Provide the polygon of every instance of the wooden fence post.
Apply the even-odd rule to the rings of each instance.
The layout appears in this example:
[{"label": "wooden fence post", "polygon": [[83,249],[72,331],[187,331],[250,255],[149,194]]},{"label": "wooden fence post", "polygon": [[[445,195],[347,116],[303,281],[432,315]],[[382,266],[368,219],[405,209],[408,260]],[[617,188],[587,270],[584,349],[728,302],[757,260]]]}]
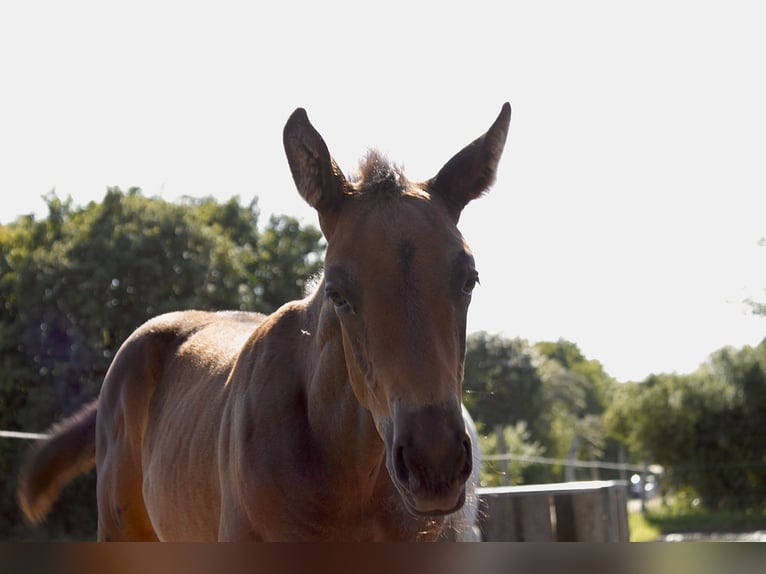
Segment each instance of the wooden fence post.
[{"label": "wooden fence post", "polygon": [[580,482],[476,489],[480,499],[480,525],[484,541],[553,541],[627,542],[629,538],[627,515],[627,488],[624,482],[612,481],[586,481]]}]

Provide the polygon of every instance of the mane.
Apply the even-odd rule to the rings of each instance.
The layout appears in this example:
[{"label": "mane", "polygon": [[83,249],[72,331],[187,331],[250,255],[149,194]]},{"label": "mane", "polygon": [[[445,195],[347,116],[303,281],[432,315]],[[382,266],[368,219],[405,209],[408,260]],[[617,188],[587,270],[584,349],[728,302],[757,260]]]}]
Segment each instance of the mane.
[{"label": "mane", "polygon": [[369,150],[360,163],[358,174],[350,178],[359,193],[377,192],[385,192],[399,194],[405,191],[408,186],[408,182],[400,167],[390,162],[385,156],[376,150]]},{"label": "mane", "polygon": [[324,270],[320,270],[306,278],[303,291],[303,298],[308,297],[314,294],[321,284],[324,278]]}]

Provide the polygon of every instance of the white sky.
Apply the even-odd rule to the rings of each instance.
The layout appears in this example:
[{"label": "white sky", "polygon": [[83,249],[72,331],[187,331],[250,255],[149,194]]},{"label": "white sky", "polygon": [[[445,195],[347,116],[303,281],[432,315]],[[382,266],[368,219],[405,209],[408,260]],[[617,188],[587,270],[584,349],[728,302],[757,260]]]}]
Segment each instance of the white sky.
[{"label": "white sky", "polygon": [[766,75],[766,5],[757,1],[527,2],[346,2],[93,2],[31,1],[0,4],[0,222],[6,223],[25,213],[46,214],[40,197],[52,189],[82,205],[102,198],[108,185],[140,186],[146,194],[173,200],[182,195],[259,198],[264,222],[270,213],[287,213],[313,224],[316,218],[295,192],[282,149],[281,128],[293,108],[303,105],[343,169],[351,172],[368,147],[381,148],[415,180],[432,176],[448,158],[490,126],[506,99],[514,106],[510,137],[495,190],[465,210],[461,227],[476,255],[482,278],[470,315],[469,332],[481,329],[536,340],[571,339],[619,380],[642,379],[651,372],[690,371],[722,345],[757,344],[766,334],[766,319],[751,316],[741,301],[749,296],[766,300],[766,249],[757,245],[766,232]]}]

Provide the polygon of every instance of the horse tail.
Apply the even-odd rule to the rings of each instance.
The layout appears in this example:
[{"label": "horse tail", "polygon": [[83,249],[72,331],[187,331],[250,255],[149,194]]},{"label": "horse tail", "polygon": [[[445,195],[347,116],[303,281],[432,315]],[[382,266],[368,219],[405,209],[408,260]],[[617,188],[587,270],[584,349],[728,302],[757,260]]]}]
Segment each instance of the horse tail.
[{"label": "horse tail", "polygon": [[33,524],[40,523],[48,513],[65,485],[77,476],[95,467],[95,430],[98,399],[82,407],[76,414],[52,427],[47,438],[31,449],[22,467],[18,480],[17,497],[21,509],[27,521]]}]

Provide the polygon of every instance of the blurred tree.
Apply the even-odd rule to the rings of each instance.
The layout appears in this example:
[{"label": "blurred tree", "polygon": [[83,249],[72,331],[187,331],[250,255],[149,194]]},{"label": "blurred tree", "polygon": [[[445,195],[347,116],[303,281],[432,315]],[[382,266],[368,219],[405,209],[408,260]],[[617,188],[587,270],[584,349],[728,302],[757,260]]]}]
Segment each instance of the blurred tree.
[{"label": "blurred tree", "polygon": [[523,459],[527,457],[542,456],[544,447],[532,439],[525,421],[520,421],[515,424],[499,427],[501,432],[481,433],[480,440],[483,455],[498,455],[511,454],[520,458],[506,460],[486,461],[482,468],[481,479],[481,486],[494,486],[517,485],[526,482],[525,476],[535,464]]},{"label": "blurred tree", "polygon": [[[579,459],[598,460],[606,456],[617,459],[617,442],[608,440],[602,424],[602,414],[617,383],[605,373],[600,363],[586,358],[575,344],[564,340],[538,343],[533,346],[520,339],[508,340],[498,335],[477,332],[468,338],[465,367],[464,400],[493,449],[502,443],[501,437],[491,435],[515,429],[513,444],[525,443],[525,448],[552,458],[566,458],[572,446],[578,446],[573,452]],[[548,482],[562,479],[563,466],[525,465],[520,471],[525,482]],[[525,428],[523,433],[516,432],[522,422]]]},{"label": "blurred tree", "polygon": [[514,425],[521,420],[525,422],[532,438],[538,440],[546,436],[543,385],[536,368],[534,351],[526,341],[519,339],[507,340],[498,335],[490,335],[485,332],[479,332],[468,337],[465,364],[464,387],[464,402],[476,421],[488,429],[500,426]]},{"label": "blurred tree", "polygon": [[763,424],[763,414],[766,410],[766,340],[757,347],[746,347],[740,350],[723,349],[713,354],[708,362],[691,375],[652,375],[645,382],[627,384],[619,388],[610,407],[605,414],[605,422],[608,432],[626,443],[636,461],[658,463],[665,467],[664,481],[668,487],[693,492],[707,508],[762,508],[766,501],[766,430]]},{"label": "blurred tree", "polygon": [[[745,301],[751,308],[754,313],[766,317],[766,302],[762,300],[760,301],[751,298]],[[761,247],[766,247],[766,237],[762,237],[757,244]]]},{"label": "blurred tree", "polygon": [[269,313],[287,300],[299,298],[304,293],[307,282],[320,271],[322,254],[319,247],[322,237],[320,231],[312,227],[301,227],[297,219],[286,216],[271,216],[268,225],[261,236],[256,258],[249,270],[252,276],[256,278],[257,290],[260,301],[259,309]]},{"label": "blurred tree", "polygon": [[[545,400],[551,421],[549,435],[549,456],[560,458],[571,456],[585,460],[600,460],[605,457],[616,461],[619,446],[615,441],[609,442],[602,423],[602,415],[617,384],[604,370],[600,362],[586,358],[575,343],[561,339],[556,342],[539,342],[534,347],[541,359],[539,369],[545,392]],[[596,478],[602,476],[598,470],[592,470],[584,478]]]}]

